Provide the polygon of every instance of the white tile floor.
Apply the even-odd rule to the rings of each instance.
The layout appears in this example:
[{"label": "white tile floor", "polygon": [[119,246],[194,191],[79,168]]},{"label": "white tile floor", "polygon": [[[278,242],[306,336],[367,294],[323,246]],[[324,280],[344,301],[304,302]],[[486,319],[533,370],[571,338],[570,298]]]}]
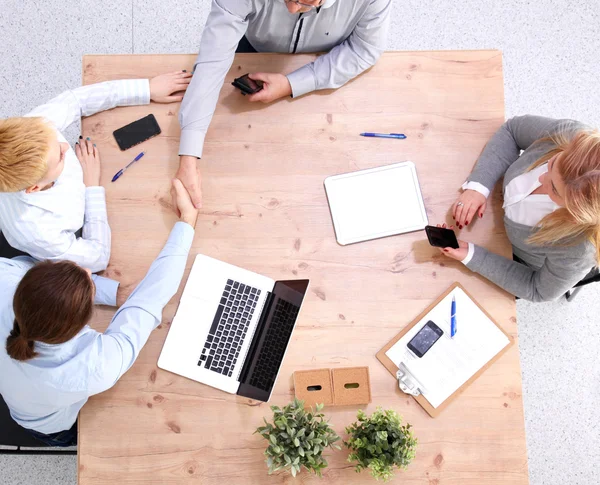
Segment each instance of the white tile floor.
[{"label": "white tile floor", "polygon": [[[396,0],[388,43],[389,49],[408,50],[499,48],[503,51],[507,116],[525,113],[574,118],[600,126],[600,89],[599,34],[600,16],[597,0],[586,0],[557,2],[552,0],[506,0],[502,2],[423,0]],[[64,90],[81,83],[81,55],[91,53],[196,53],[202,28],[209,10],[210,0],[177,1],[173,0],[55,0],[47,2],[28,0],[0,0],[0,117],[19,115]],[[519,301],[518,312],[530,479],[531,485],[591,485],[597,483],[597,465],[600,461],[600,361],[597,315],[600,311],[600,285],[585,289],[573,303],[559,302],[534,305]],[[0,457],[0,483],[33,485],[74,484],[76,479],[76,461],[74,457]],[[68,133],[73,140],[79,131],[76,127]]]}]

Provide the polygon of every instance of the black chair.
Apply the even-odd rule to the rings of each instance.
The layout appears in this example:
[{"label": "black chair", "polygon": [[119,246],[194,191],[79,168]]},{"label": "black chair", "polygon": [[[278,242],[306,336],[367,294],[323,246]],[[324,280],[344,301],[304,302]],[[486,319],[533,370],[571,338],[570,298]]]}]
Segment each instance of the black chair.
[{"label": "black chair", "polygon": [[[8,407],[0,395],[0,446],[9,446],[15,448],[9,449],[0,449],[0,454],[37,455],[74,455],[78,452],[75,450],[63,450],[51,447],[33,437],[22,427],[13,420],[11,416]],[[22,447],[31,448],[38,448],[34,450],[23,450]]]}]

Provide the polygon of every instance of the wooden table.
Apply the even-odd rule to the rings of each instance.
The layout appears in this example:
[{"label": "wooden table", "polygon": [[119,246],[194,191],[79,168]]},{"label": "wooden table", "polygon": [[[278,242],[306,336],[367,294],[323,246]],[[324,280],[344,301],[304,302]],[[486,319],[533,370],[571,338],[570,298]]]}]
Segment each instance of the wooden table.
[{"label": "wooden table", "polygon": [[[499,51],[393,52],[385,54],[374,68],[337,91],[323,91],[297,99],[285,99],[268,106],[248,103],[229,83],[235,76],[254,71],[288,72],[308,62],[313,56],[238,54],[228,75],[207,139],[202,163],[204,201],[191,254],[203,253],[277,279],[310,278],[312,283],[270,404],[284,405],[294,397],[291,376],[295,370],[325,367],[369,365],[373,398],[369,413],[379,406],[395,408],[412,425],[419,440],[417,457],[406,472],[398,472],[395,483],[439,485],[523,484],[528,482],[518,344],[508,352],[436,419],[430,418],[411,398],[401,394],[389,373],[376,359],[374,354],[455,280],[462,283],[510,335],[517,337],[514,298],[428,246],[423,231],[344,247],[337,245],[322,182],[329,175],[406,160],[415,161],[430,222],[449,221],[448,210],[483,146],[504,120],[502,57]],[[79,480],[81,484],[236,484],[317,483],[317,479],[304,470],[295,483],[288,474],[267,475],[263,439],[252,431],[271,413],[268,405],[233,396],[158,369],[156,363],[179,299],[179,293],[165,310],[163,323],[152,335],[132,369],[112,389],[89,400],[79,416]],[[83,121],[83,134],[97,141],[103,160],[102,182],[107,190],[109,218],[113,235],[112,259],[107,273],[127,285],[140,280],[161,248],[176,219],[170,208],[169,185],[178,163],[178,104],[154,105],[104,111]],[[83,84],[113,79],[147,77],[174,70],[192,68],[195,55],[85,56],[83,63]],[[142,145],[148,154],[115,184],[110,182],[112,175],[141,150],[118,151],[112,131],[151,112],[155,114],[164,133]],[[499,193],[495,193],[484,219],[476,221],[462,237],[508,256],[511,252],[503,228]],[[374,483],[368,474],[356,475],[343,452],[328,452],[329,465],[323,483]],[[357,408],[325,408],[336,431],[345,437],[344,427],[355,420]],[[406,141],[361,138],[360,131],[406,132]],[[103,331],[114,312],[99,308],[92,326]]]}]

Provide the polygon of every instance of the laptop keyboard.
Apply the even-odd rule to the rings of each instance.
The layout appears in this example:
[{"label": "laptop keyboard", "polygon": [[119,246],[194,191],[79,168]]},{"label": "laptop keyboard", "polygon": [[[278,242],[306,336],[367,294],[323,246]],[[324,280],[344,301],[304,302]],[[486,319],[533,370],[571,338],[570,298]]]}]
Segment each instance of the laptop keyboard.
[{"label": "laptop keyboard", "polygon": [[252,287],[229,279],[224,290],[208,336],[205,342],[198,365],[215,372],[230,377],[237,360],[260,295],[261,290]]},{"label": "laptop keyboard", "polygon": [[250,385],[268,392],[273,386],[295,323],[299,311],[299,307],[283,300],[279,299],[275,308],[273,319],[265,337],[264,343],[257,359],[256,364],[250,379]]}]

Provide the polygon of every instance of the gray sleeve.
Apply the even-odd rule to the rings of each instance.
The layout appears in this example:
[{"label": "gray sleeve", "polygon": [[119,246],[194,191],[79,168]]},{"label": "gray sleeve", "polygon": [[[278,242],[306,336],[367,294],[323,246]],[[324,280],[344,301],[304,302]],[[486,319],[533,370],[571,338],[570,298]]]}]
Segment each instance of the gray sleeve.
[{"label": "gray sleeve", "polygon": [[571,130],[585,127],[585,125],[569,120],[559,120],[537,116],[526,115],[512,118],[506,121],[488,142],[467,181],[478,182],[492,191],[496,183],[505,173],[512,163],[518,160],[521,150],[526,150],[536,141],[564,128]]},{"label": "gray sleeve", "polygon": [[474,256],[466,266],[473,271],[478,273],[510,293],[520,298],[535,302],[549,301],[557,299],[563,295],[588,274],[591,269],[590,262],[584,258],[576,258],[546,259],[543,266],[538,270],[533,269],[525,265],[490,252],[480,246],[475,246]]},{"label": "gray sleeve", "polygon": [[213,0],[212,7],[203,32],[199,52],[195,64],[193,77],[184,97],[179,114],[181,133],[179,155],[186,155],[198,157],[202,156],[205,136],[213,115],[225,77],[232,64],[237,46],[247,29],[247,19],[252,9],[251,0]]},{"label": "gray sleeve", "polygon": [[386,47],[392,0],[371,0],[363,16],[357,24],[352,33],[345,41],[333,48],[330,52],[319,57],[314,61],[287,75],[289,81],[292,88],[293,97],[301,96],[315,90],[337,88],[341,86],[375,64]]}]

